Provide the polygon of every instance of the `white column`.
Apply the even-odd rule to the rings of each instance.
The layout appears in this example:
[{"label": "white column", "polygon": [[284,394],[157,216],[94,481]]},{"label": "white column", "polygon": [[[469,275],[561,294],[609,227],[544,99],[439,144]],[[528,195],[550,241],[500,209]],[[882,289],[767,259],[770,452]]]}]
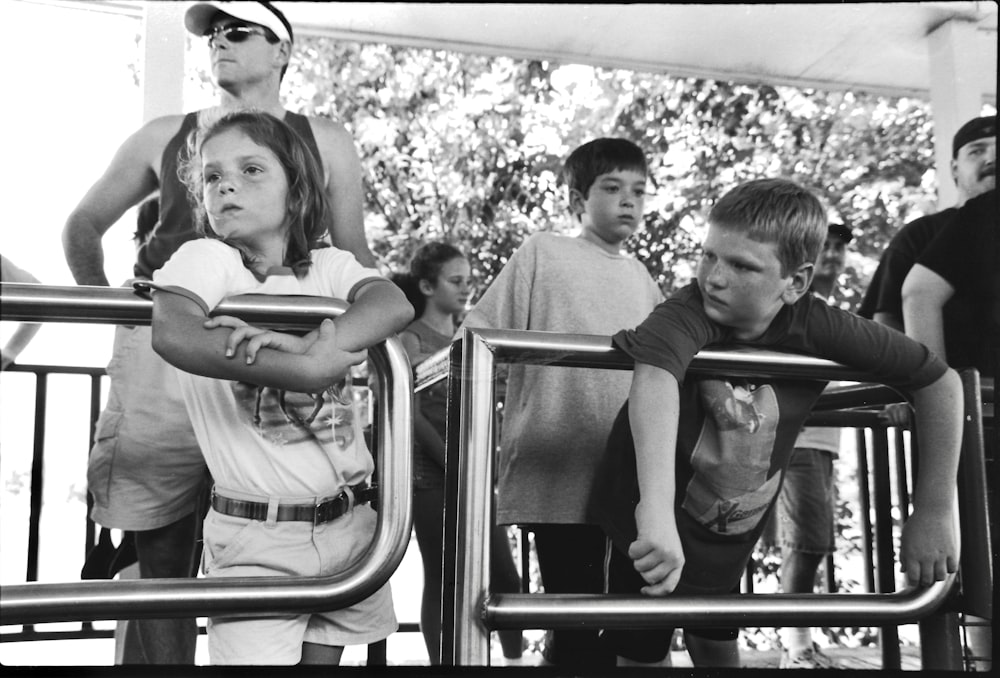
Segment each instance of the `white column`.
[{"label": "white column", "polygon": [[183,17],[189,3],[177,2],[146,2],[144,16],[143,108],[143,122],[168,114],[179,114],[183,112],[183,91],[186,30],[183,24]]},{"label": "white column", "polygon": [[975,26],[972,22],[953,19],[944,23],[928,35],[931,101],[935,134],[935,161],[938,180],[938,205],[941,209],[954,205],[957,198],[957,191],[951,176],[950,166],[952,157],[951,145],[954,134],[963,123],[979,115],[982,107],[982,90],[984,70],[990,65],[984,65]]}]

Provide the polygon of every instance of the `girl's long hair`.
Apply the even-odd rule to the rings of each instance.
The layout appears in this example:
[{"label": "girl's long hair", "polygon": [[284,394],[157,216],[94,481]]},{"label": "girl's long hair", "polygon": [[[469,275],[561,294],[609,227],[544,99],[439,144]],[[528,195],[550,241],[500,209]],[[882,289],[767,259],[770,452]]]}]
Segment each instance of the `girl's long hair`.
[{"label": "girl's long hair", "polygon": [[178,172],[187,189],[195,214],[195,228],[202,235],[222,240],[241,251],[246,265],[252,263],[254,255],[238,244],[220,237],[211,227],[204,205],[201,151],[208,140],[228,130],[239,130],[257,145],[267,148],[276,156],[284,170],[288,185],[285,226],[288,236],[283,264],[293,269],[296,276],[303,276],[311,264],[310,251],[327,245],[324,239],[330,231],[332,216],[323,183],[323,170],[300,135],[278,118],[262,111],[240,111],[227,114],[191,133],[187,141],[187,160],[182,160]]},{"label": "girl's long hair", "polygon": [[426,307],[427,300],[419,287],[419,281],[426,280],[435,286],[445,263],[457,259],[466,259],[464,252],[455,246],[445,242],[430,242],[421,246],[416,252],[410,262],[408,271],[393,274],[391,278],[404,292],[408,300],[414,308],[415,318],[419,319],[423,314]]}]

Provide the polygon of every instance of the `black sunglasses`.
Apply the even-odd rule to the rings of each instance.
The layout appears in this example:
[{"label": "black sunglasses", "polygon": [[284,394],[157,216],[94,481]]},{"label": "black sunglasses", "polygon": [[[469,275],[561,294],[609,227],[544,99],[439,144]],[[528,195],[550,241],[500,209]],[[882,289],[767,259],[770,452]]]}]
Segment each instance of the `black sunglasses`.
[{"label": "black sunglasses", "polygon": [[255,27],[239,24],[231,24],[223,26],[217,26],[205,32],[203,36],[207,38],[209,46],[212,47],[220,35],[224,36],[229,43],[240,43],[245,41],[252,35],[260,35],[266,37],[267,33],[263,28]]}]

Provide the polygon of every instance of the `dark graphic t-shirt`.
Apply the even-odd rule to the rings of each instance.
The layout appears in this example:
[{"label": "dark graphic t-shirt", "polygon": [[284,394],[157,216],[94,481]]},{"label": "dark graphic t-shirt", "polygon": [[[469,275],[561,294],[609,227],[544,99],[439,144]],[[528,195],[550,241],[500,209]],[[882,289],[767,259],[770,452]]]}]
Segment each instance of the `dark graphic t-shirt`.
[{"label": "dark graphic t-shirt", "polygon": [[[658,306],[638,328],[621,332],[613,338],[615,344],[639,362],[662,368],[678,379],[680,402],[675,469],[676,479],[675,516],[686,559],[681,581],[685,590],[726,593],[738,582],[776,497],[797,436],[826,382],[783,378],[728,378],[723,376],[688,374],[688,368],[697,351],[712,345],[739,345],[728,330],[706,317],[698,288],[692,283]],[[907,390],[930,384],[943,374],[947,366],[923,346],[899,333],[830,306],[808,294],[792,306],[784,307],[761,337],[741,345],[814,355],[871,373],[872,379]],[[635,508],[639,500],[634,445],[625,404],[614,423],[590,505],[591,515],[624,553],[636,537]]]}]

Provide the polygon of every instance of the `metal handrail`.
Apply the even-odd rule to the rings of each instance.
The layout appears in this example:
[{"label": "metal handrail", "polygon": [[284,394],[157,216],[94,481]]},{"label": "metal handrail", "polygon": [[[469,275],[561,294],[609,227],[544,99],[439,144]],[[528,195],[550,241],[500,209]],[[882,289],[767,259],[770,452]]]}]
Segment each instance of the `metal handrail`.
[{"label": "metal handrail", "polygon": [[[411,492],[412,380],[409,362],[399,340],[393,337],[367,351],[383,406],[378,408],[377,463],[381,501],[375,536],[362,558],[344,572],[325,577],[245,577],[221,579],[174,579],[99,581],[5,585],[0,600],[0,616],[7,625],[58,621],[232,615],[289,611],[306,612],[343,608],[364,599],[381,587],[398,567],[408,545],[411,527]],[[0,318],[20,321],[150,325],[152,302],[129,289],[86,286],[67,287],[4,283],[0,285]],[[310,329],[323,319],[343,313],[347,306],[343,301],[319,297],[278,297],[246,295],[224,300],[215,311],[280,329]]]},{"label": "metal handrail", "polygon": [[[457,459],[457,502],[453,527],[456,539],[453,579],[446,570],[445,579],[454,581],[453,596],[446,596],[454,621],[454,641],[446,658],[458,665],[486,665],[489,661],[489,631],[502,628],[551,628],[569,625],[607,628],[642,625],[669,627],[679,622],[746,625],[829,624],[910,622],[935,610],[946,598],[954,585],[954,575],[927,588],[913,588],[890,594],[747,594],[713,597],[683,596],[655,599],[639,596],[489,594],[489,526],[492,520],[494,431],[493,423],[495,367],[497,363],[522,362],[560,366],[631,369],[634,361],[613,347],[609,337],[507,330],[465,329],[461,337],[461,360],[453,363],[450,378],[460,383],[457,437],[448,441],[450,462]],[[826,380],[868,381],[866,374],[825,359],[776,352],[741,349],[701,351],[690,364],[689,373],[722,373],[735,376],[776,376]]]}]

